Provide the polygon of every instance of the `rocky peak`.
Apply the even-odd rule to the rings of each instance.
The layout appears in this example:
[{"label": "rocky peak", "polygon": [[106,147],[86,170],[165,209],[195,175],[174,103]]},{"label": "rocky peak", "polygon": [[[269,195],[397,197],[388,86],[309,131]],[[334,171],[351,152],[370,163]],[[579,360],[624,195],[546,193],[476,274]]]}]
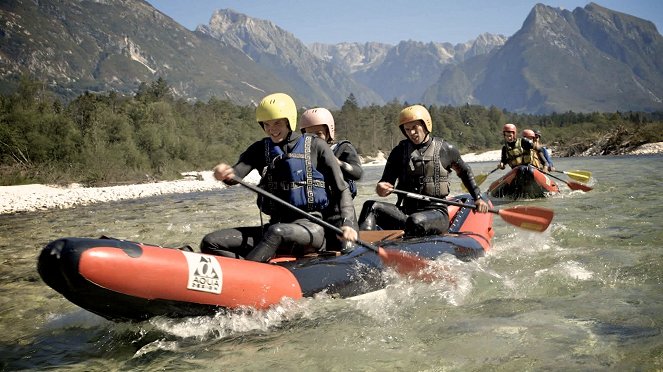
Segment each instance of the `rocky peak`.
[{"label": "rocky peak", "polygon": [[332,44],[314,43],[308,46],[309,50],[320,59],[333,63],[339,66],[344,70],[353,73],[366,70],[374,67],[383,62],[388,52],[394,46],[389,44],[374,42],[359,43],[347,42]]},{"label": "rocky peak", "polygon": [[222,9],[214,12],[208,25],[201,25],[197,27],[196,31],[207,35],[242,50],[254,59],[259,59],[260,55],[265,53],[287,59],[288,62],[297,65],[302,58],[297,58],[298,55],[309,54],[306,46],[292,34],[275,25],[270,21],[252,18],[229,9]]}]

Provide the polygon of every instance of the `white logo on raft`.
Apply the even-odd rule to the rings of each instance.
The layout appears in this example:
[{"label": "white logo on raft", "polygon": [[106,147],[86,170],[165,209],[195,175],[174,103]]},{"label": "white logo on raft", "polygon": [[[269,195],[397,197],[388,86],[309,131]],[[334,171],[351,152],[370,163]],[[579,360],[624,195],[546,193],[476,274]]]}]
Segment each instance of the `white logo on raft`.
[{"label": "white logo on raft", "polygon": [[219,294],[221,293],[222,287],[222,271],[219,262],[212,256],[204,255],[196,253],[182,251],[187,260],[188,266],[188,278],[187,289]]}]

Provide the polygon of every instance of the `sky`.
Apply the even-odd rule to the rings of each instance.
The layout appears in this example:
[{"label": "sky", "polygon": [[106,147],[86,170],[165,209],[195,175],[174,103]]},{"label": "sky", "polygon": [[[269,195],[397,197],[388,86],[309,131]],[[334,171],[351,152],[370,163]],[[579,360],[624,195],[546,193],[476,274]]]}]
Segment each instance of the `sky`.
[{"label": "sky", "polygon": [[[590,1],[570,0],[426,0],[229,0],[147,0],[150,4],[188,29],[193,30],[200,24],[207,24],[214,11],[218,9],[232,9],[253,18],[268,20],[290,33],[306,44],[317,42],[328,44],[344,42],[380,42],[395,45],[404,40],[428,42],[449,42],[453,44],[467,42],[486,32],[510,36],[519,30],[527,16],[537,3],[570,10],[587,5]],[[660,33],[663,27],[663,0],[595,0],[596,4],[617,11],[652,21]]]}]

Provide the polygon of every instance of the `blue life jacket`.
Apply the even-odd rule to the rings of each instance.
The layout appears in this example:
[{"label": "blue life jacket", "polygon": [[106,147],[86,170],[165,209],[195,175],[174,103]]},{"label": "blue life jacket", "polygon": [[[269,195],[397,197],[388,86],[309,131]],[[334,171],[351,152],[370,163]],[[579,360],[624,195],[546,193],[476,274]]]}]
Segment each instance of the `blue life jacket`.
[{"label": "blue life jacket", "polygon": [[[264,171],[259,186],[278,197],[307,212],[322,211],[329,205],[329,201],[324,177],[318,170],[313,168],[311,157],[311,148],[313,136],[309,135],[304,135],[297,141],[291,153],[285,153],[268,138],[264,138],[265,148],[265,158],[267,166]],[[269,199],[258,196],[258,207],[265,213],[271,215],[278,211],[277,206]]]},{"label": "blue life jacket", "polygon": [[[355,180],[347,178],[343,172],[344,176],[344,180],[348,183],[350,191],[351,191],[352,198],[355,198],[357,194],[357,188]],[[339,152],[340,145],[344,143],[350,143],[350,141],[346,140],[342,140],[331,147],[334,154],[337,158],[341,155],[337,152]]]}]

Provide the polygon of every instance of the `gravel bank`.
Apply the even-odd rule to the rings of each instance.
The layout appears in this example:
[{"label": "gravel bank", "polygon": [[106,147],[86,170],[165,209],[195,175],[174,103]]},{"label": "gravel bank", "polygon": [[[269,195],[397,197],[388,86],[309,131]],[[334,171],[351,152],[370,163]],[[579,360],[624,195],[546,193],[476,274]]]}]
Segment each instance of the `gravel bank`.
[{"label": "gravel bank", "polygon": [[[221,189],[227,186],[214,179],[210,170],[205,172],[191,172],[184,174],[193,179],[164,182],[93,188],[83,187],[74,184],[67,187],[62,187],[38,184],[0,187],[0,214],[8,214],[40,210],[72,208],[76,206],[169,194],[197,192]],[[469,154],[463,155],[463,159],[467,162],[499,161],[500,149],[479,154]],[[386,161],[384,154],[379,154],[374,158],[364,159],[364,166],[383,166]],[[256,183],[259,179],[257,171],[246,177],[247,182]]]}]

